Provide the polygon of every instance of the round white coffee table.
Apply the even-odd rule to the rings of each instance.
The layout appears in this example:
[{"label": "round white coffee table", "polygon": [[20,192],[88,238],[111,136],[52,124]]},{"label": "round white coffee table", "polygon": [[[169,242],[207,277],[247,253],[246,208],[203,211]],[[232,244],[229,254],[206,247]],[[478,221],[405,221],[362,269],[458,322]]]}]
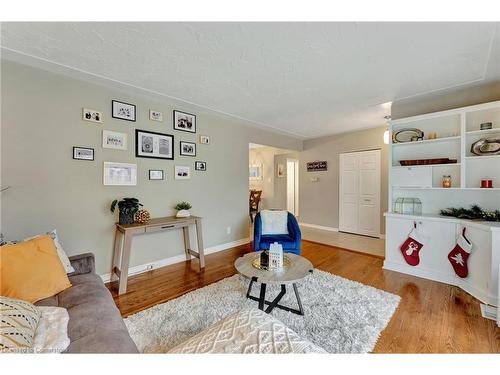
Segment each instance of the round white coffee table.
[{"label": "round white coffee table", "polygon": [[[287,253],[284,255],[290,259],[290,264],[282,270],[262,270],[253,266],[253,262],[256,257],[260,257],[260,252],[253,252],[240,257],[235,262],[235,267],[240,274],[250,279],[250,282],[246,296],[248,298],[258,302],[259,309],[269,313],[275,308],[279,308],[299,315],[304,315],[303,309],[296,283],[312,273],[314,268],[311,262],[305,258],[298,255]],[[296,309],[278,304],[282,298],[286,293],[286,285],[292,284],[297,301],[298,309]],[[281,285],[281,290],[277,297],[272,301],[267,301],[265,298],[267,284],[276,284]],[[251,295],[252,288],[254,281],[261,284],[260,294],[258,298]],[[265,305],[269,305],[265,311],[264,309]]]}]

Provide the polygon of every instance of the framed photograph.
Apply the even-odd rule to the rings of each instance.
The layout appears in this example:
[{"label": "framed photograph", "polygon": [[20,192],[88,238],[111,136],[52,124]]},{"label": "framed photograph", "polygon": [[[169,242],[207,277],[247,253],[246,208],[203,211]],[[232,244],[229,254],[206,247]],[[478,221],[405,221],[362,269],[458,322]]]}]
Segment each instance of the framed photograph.
[{"label": "framed photograph", "polygon": [[78,160],[82,160],[93,161],[94,159],[94,150],[93,148],[79,147],[73,147],[73,159]]},{"label": "framed photograph", "polygon": [[202,171],[206,171],[207,169],[206,162],[202,161],[196,161],[195,164],[195,170]]},{"label": "framed photograph", "polygon": [[284,164],[278,164],[277,167],[277,177],[284,177],[285,175]]},{"label": "framed photograph", "polygon": [[116,132],[107,130],[103,130],[102,137],[102,147],[107,148],[119,150],[127,150],[127,134],[125,133]]},{"label": "framed photograph", "polygon": [[155,121],[162,122],[163,120],[163,116],[162,112],[153,110],[150,109],[149,114],[149,116],[150,120]]},{"label": "framed photograph", "polygon": [[187,132],[196,133],[196,116],[192,114],[187,113],[174,110],[173,113],[173,121],[174,129]]},{"label": "framed photograph", "polygon": [[262,165],[250,165],[249,168],[249,179],[252,180],[261,180],[262,178]]},{"label": "framed photograph", "polygon": [[154,158],[172,160],[174,159],[174,135],[152,132],[136,129],[136,157]]},{"label": "framed photograph", "polygon": [[98,123],[102,123],[102,112],[90,109],[84,108],[82,108],[82,119],[86,121]]},{"label": "framed photograph", "polygon": [[164,178],[164,174],[163,170],[149,170],[149,180],[163,180]]},{"label": "framed photograph", "polygon": [[125,186],[133,186],[137,185],[137,165],[135,164],[120,163],[108,162],[104,162],[103,173],[103,179],[104,185]]},{"label": "framed photograph", "polygon": [[175,179],[177,180],[186,179],[190,179],[190,167],[186,166],[175,166]]},{"label": "framed photograph", "polygon": [[206,145],[210,144],[210,137],[208,136],[200,135],[199,142],[201,144],[208,144]]},{"label": "framed photograph", "polygon": [[180,155],[185,156],[190,156],[195,157],[196,155],[196,143],[181,141],[180,142]]},{"label": "framed photograph", "polygon": [[136,120],[136,107],[135,105],[118,101],[112,100],[112,117],[115,118],[128,121],[132,121],[135,122]]}]

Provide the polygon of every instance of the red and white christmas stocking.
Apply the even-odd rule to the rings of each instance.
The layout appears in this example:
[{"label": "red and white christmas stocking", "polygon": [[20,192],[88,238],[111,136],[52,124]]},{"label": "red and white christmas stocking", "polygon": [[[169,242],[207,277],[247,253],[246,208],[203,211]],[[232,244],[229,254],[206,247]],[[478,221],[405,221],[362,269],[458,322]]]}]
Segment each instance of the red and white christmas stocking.
[{"label": "red and white christmas stocking", "polygon": [[470,255],[472,249],[472,245],[469,240],[465,236],[465,227],[459,237],[455,246],[452,251],[448,255],[448,259],[458,277],[465,278],[468,276],[468,267],[467,262]]},{"label": "red and white christmas stocking", "polygon": [[419,253],[423,246],[423,240],[421,234],[417,231],[416,224],[405,241],[400,247],[400,249],[405,260],[409,265],[414,266],[418,265],[420,261]]}]

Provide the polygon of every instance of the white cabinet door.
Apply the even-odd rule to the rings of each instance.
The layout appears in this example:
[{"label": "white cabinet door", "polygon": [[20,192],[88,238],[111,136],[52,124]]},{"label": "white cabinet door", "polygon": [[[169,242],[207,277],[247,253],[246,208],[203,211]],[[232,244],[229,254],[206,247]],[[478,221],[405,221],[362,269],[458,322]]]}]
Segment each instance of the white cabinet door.
[{"label": "white cabinet door", "polygon": [[339,209],[339,230],[342,231],[372,236],[379,236],[380,232],[380,150],[371,151],[348,153],[340,155]]}]

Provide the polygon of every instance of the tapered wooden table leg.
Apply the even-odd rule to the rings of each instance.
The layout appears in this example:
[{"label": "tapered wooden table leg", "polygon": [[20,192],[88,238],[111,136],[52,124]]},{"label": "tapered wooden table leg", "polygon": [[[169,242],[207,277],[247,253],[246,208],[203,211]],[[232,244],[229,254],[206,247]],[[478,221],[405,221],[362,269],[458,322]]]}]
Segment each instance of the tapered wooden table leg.
[{"label": "tapered wooden table leg", "polygon": [[190,248],[191,250],[189,233],[189,228],[190,227],[186,226],[182,228],[184,229],[183,230],[184,244],[186,260],[191,260],[191,256],[189,252]]},{"label": "tapered wooden table leg", "polygon": [[132,234],[126,233],[125,235],[121,262],[119,282],[119,287],[118,294],[120,295],[126,292],[127,288],[127,284],[129,267],[131,249],[132,241]]},{"label": "tapered wooden table leg", "polygon": [[205,267],[204,248],[203,242],[202,227],[201,218],[197,219],[196,220],[196,226],[197,242],[198,248],[199,260],[200,270]]}]

